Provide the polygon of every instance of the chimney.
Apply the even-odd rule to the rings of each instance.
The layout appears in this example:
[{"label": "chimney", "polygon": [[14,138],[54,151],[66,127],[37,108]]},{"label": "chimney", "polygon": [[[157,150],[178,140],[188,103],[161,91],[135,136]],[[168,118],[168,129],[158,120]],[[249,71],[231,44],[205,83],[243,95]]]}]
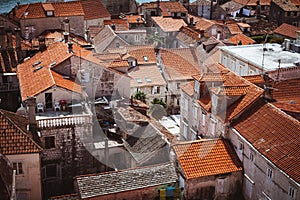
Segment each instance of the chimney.
[{"label": "chimney", "polygon": [[41,36],[38,38],[39,44],[39,51],[43,51],[46,50],[45,38]]},{"label": "chimney", "polygon": [[160,0],[157,0],[157,16],[160,16]]},{"label": "chimney", "polygon": [[26,105],[28,113],[29,123],[29,131],[33,132],[31,133],[36,133],[37,131],[36,113],[35,109],[36,107],[36,98],[34,97],[28,97],[26,100]]},{"label": "chimney", "polygon": [[67,18],[66,18],[63,20],[64,24],[64,31],[69,33],[70,31],[70,22],[69,24],[70,20]]},{"label": "chimney", "polygon": [[68,42],[68,52],[71,53],[73,52],[73,43],[72,42]]},{"label": "chimney", "polygon": [[64,42],[67,43],[68,43],[69,37],[69,33],[67,32],[63,32],[64,38]]},{"label": "chimney", "polygon": [[21,30],[18,26],[16,29],[15,27],[16,41],[16,48],[19,49],[17,48],[21,49],[21,38],[20,34]]},{"label": "chimney", "polygon": [[194,18],[192,16],[190,19],[190,25],[193,26],[194,26]]}]

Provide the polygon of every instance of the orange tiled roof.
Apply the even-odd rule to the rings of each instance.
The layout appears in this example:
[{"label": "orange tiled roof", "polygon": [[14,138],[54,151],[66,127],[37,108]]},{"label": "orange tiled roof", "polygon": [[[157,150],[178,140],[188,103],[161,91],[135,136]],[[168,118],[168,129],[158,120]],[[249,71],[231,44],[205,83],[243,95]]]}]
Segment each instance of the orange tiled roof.
[{"label": "orange tiled roof", "polygon": [[185,84],[180,86],[183,91],[190,96],[192,96],[194,93],[194,81],[191,81]]},{"label": "orange tiled roof", "polygon": [[116,31],[124,31],[129,30],[129,25],[127,21],[128,20],[122,19],[112,19],[110,20],[104,20],[104,25],[110,25],[114,24],[116,29]]},{"label": "orange tiled roof", "polygon": [[[243,5],[254,6],[258,5],[255,3],[258,1],[254,0],[234,0],[235,2]],[[259,3],[260,1],[260,5],[266,6],[270,6],[271,0],[260,0]]]},{"label": "orange tiled roof", "polygon": [[182,26],[187,26],[183,19],[177,19],[165,17],[159,16],[155,16],[157,17],[152,17],[152,20],[165,32],[178,32]]},{"label": "orange tiled roof", "polygon": [[272,87],[275,88],[272,93],[273,97],[273,98],[277,101],[272,104],[283,110],[293,112],[300,113],[300,89],[299,87],[300,83],[300,79],[292,79],[290,80],[282,81],[274,84]]},{"label": "orange tiled roof", "polygon": [[288,24],[285,23],[281,24],[278,28],[277,27],[274,31],[275,34],[279,34],[290,38],[295,39],[297,38],[297,31],[300,31],[300,27],[298,27]]},{"label": "orange tiled roof", "polygon": [[241,41],[242,45],[247,45],[256,43],[254,42],[256,41],[252,39],[241,33],[240,33],[238,34],[237,34],[227,40],[227,42],[234,43],[232,44],[239,45]]},{"label": "orange tiled roof", "polygon": [[202,177],[207,176],[219,175],[233,172],[242,171],[242,166],[239,160],[231,146],[229,142],[223,139],[214,139],[212,140],[198,140],[190,142],[184,142],[174,145],[173,148],[175,152],[186,179],[190,179]]},{"label": "orange tiled roof", "polygon": [[[153,47],[143,47],[139,49],[129,50],[127,55],[125,57],[131,56],[136,59],[138,64],[156,64],[157,62],[156,54]],[[144,57],[146,56],[147,57],[147,61],[145,61]]]},{"label": "orange tiled roof", "polygon": [[300,11],[300,8],[298,7],[296,7],[300,5],[299,0],[298,1],[296,0],[272,0],[272,2],[276,4],[280,7],[285,11]]},{"label": "orange tiled roof", "polygon": [[227,26],[231,34],[234,35],[238,34],[242,34],[242,32],[238,25],[235,23],[231,23],[227,24]]},{"label": "orange tiled roof", "polygon": [[24,117],[8,111],[0,110],[0,152],[6,155],[17,154],[38,153],[42,150],[41,143],[37,135],[32,134],[31,132],[27,131],[27,126],[29,123],[28,119]]},{"label": "orange tiled roof", "polygon": [[85,20],[89,20],[103,18],[110,18],[111,16],[109,12],[102,3],[101,0],[81,0],[81,3],[83,8],[84,14],[84,18]]},{"label": "orange tiled roof", "polygon": [[170,13],[186,13],[188,12],[186,8],[179,2],[172,2],[168,1],[170,2],[160,2],[160,7],[162,16],[171,16]]},{"label": "orange tiled roof", "polygon": [[246,112],[233,124],[233,128],[236,130],[263,155],[281,170],[285,172],[286,174],[300,184],[300,141],[299,137],[300,129],[300,122],[281,111],[274,106],[261,100],[255,104]]},{"label": "orange tiled roof", "polygon": [[176,37],[179,40],[183,42],[187,45],[194,44],[198,41],[200,40],[199,33],[195,31],[194,30],[184,26],[183,25],[180,29],[180,31]]},{"label": "orange tiled roof", "polygon": [[248,76],[242,76],[243,78],[250,82],[254,84],[261,84],[265,82],[262,76],[263,75],[250,75]]},{"label": "orange tiled roof", "polygon": [[125,17],[128,21],[128,23],[133,24],[143,24],[144,22],[141,16],[139,15],[126,15]]},{"label": "orange tiled roof", "polygon": [[[63,80],[59,79],[54,75],[56,78],[54,79],[53,75],[52,68],[66,60],[72,56],[81,56],[82,58],[89,59],[89,57],[92,53],[74,44],[73,47],[73,53],[69,53],[67,50],[67,43],[58,42],[49,46],[45,51],[37,53],[33,57],[21,64],[17,68],[20,87],[22,98],[23,101],[29,96],[34,96],[39,93],[51,87],[57,83],[55,81],[59,81],[58,84],[61,86],[65,86],[67,87],[63,87],[68,90],[72,88],[74,92],[79,92],[78,86],[74,86],[73,82],[69,80]],[[42,62],[41,63],[33,67],[33,65],[38,62]],[[50,67],[50,64],[55,62],[55,64]],[[36,68],[42,66],[40,69],[36,70]],[[69,83],[69,86],[65,85]]]},{"label": "orange tiled roof", "polygon": [[74,1],[70,2],[66,2],[46,3],[34,3],[23,5],[22,5],[18,8],[16,8],[16,17],[20,19],[25,19],[42,18],[47,17],[45,11],[48,10],[54,11],[54,16],[59,17],[75,16],[79,16],[84,15],[83,9],[81,3],[78,1]]},{"label": "orange tiled roof", "polygon": [[127,61],[112,61],[109,66],[111,68],[112,68],[127,67],[128,69],[129,65]]},{"label": "orange tiled roof", "polygon": [[190,48],[172,48],[167,50],[169,51],[176,54],[181,57],[188,61],[191,64],[197,69],[200,70],[200,55],[196,48],[192,47],[188,47]]},{"label": "orange tiled roof", "polygon": [[[206,31],[204,30],[206,30],[215,24],[215,22],[211,20],[206,19],[201,17],[197,17],[197,20],[194,22],[196,22],[195,27],[195,29],[202,30]],[[195,17],[194,19],[196,19]]]},{"label": "orange tiled roof", "polygon": [[63,76],[57,73],[52,70],[51,69],[51,73],[54,80],[55,85],[60,86],[58,87],[64,88],[70,91],[76,92],[77,93],[81,93],[82,91],[81,86],[79,84],[69,80],[62,77]]},{"label": "orange tiled roof", "polygon": [[[258,99],[263,93],[262,89],[252,84],[246,80],[239,76],[228,70],[227,72],[223,73],[220,65],[220,73],[202,73],[204,74],[194,76],[194,80],[195,79],[201,82],[212,82],[220,84],[222,85],[216,86],[214,88],[207,88],[211,91],[215,93],[220,95],[231,96],[240,96],[235,102],[228,106],[226,110],[222,113],[219,113],[223,116],[226,116],[224,121],[229,121],[242,112]],[[198,100],[198,102],[203,108],[209,112],[211,108],[211,94],[207,93]],[[209,83],[205,85],[210,85]]]},{"label": "orange tiled roof", "polygon": [[166,73],[167,79],[172,80],[192,79],[192,76],[199,73],[199,72],[189,61],[182,57],[166,49],[161,49],[163,50],[160,50],[161,57],[164,67]]}]

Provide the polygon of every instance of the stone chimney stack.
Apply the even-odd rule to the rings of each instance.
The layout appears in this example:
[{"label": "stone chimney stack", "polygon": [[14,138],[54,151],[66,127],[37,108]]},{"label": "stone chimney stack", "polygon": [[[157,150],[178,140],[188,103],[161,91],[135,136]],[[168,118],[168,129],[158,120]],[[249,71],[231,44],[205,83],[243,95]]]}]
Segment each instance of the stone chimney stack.
[{"label": "stone chimney stack", "polygon": [[64,42],[67,43],[68,43],[69,39],[69,33],[67,32],[65,32],[63,33],[64,37]]},{"label": "stone chimney stack", "polygon": [[68,52],[71,53],[73,52],[73,43],[72,42],[68,42]]},{"label": "stone chimney stack", "polygon": [[36,113],[35,109],[36,107],[36,98],[34,97],[28,97],[26,100],[26,105],[28,113],[29,123],[29,131],[33,132],[31,133],[36,133],[37,131]]},{"label": "stone chimney stack", "polygon": [[45,37],[41,36],[38,38],[39,44],[39,51],[45,51],[47,47],[46,46]]}]

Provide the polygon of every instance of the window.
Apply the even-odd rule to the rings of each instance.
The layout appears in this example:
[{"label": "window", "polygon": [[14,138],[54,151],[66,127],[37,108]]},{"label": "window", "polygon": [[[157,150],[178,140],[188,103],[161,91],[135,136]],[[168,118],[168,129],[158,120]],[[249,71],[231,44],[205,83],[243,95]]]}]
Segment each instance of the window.
[{"label": "window", "polygon": [[180,89],[180,83],[176,83],[176,88],[179,89]]},{"label": "window", "polygon": [[253,152],[250,152],[249,159],[252,163],[254,161],[254,157]]},{"label": "window", "polygon": [[59,165],[55,164],[51,164],[44,166],[42,169],[42,178],[45,179],[52,178],[56,178],[61,176],[61,169]]},{"label": "window", "polygon": [[158,86],[154,86],[153,89],[153,94],[160,94],[160,87]]},{"label": "window", "polygon": [[45,148],[48,149],[55,148],[55,136],[48,136],[50,137],[46,137],[44,138],[45,144]]},{"label": "window", "polygon": [[188,130],[186,129],[188,129],[188,125],[184,122],[183,123],[183,135],[186,140],[187,138],[187,134]]},{"label": "window", "polygon": [[211,119],[210,127],[211,133],[214,137],[215,133],[215,132],[216,130],[215,131],[216,127],[216,123],[215,118],[214,120],[211,116],[210,120]]},{"label": "window", "polygon": [[120,47],[120,43],[116,43],[116,48],[119,48]]},{"label": "window", "polygon": [[269,179],[270,177],[270,180],[273,176],[273,170],[270,168],[267,169],[267,175]]},{"label": "window", "polygon": [[188,112],[188,99],[184,97],[183,100],[184,100],[183,103],[184,104],[183,107],[185,112]]},{"label": "window", "polygon": [[243,149],[243,143],[239,141],[238,148],[239,151],[242,151]]},{"label": "window", "polygon": [[202,114],[202,126],[205,126],[206,115],[203,111]]},{"label": "window", "polygon": [[13,170],[16,170],[16,175],[23,174],[23,167],[22,162],[13,162]]},{"label": "window", "polygon": [[135,40],[136,42],[140,41],[140,35],[135,35]]},{"label": "window", "polygon": [[289,192],[288,195],[292,198],[290,199],[295,199],[296,195],[296,190],[293,186],[289,186]]},{"label": "window", "polygon": [[147,56],[143,56],[144,62],[148,62],[148,57]]},{"label": "window", "polygon": [[53,11],[47,11],[46,14],[48,16],[53,16]]},{"label": "window", "polygon": [[177,98],[177,106],[180,106],[180,98]]},{"label": "window", "polygon": [[196,120],[198,117],[198,108],[197,104],[194,104],[193,115]]}]

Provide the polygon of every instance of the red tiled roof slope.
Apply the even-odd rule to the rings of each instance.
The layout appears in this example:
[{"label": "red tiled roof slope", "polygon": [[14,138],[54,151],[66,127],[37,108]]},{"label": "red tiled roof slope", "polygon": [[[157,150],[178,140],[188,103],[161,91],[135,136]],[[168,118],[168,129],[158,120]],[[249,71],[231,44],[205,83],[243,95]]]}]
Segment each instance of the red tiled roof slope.
[{"label": "red tiled roof slope", "polygon": [[42,18],[47,17],[46,15],[45,8],[47,9],[52,8],[50,10],[54,11],[54,16],[58,17],[77,16],[83,16],[84,12],[81,3],[78,1],[74,1],[70,2],[62,2],[46,3],[46,5],[42,3],[34,3],[23,5],[22,4],[19,8],[15,7],[16,18],[23,19],[27,19]]},{"label": "red tiled roof slope", "polygon": [[239,45],[241,43],[243,45],[247,45],[256,43],[255,42],[254,40],[241,33],[240,33],[236,35],[235,35],[227,40],[227,42],[234,43],[232,44]]},{"label": "red tiled roof slope", "polygon": [[0,110],[0,152],[6,155],[17,154],[38,153],[42,150],[41,143],[37,135],[32,134],[31,132],[27,131],[28,119],[11,112],[3,110]]},{"label": "red tiled roof slope", "polygon": [[198,177],[210,176],[234,172],[243,170],[240,162],[229,142],[223,139],[214,139],[212,140],[200,140],[189,142],[180,143],[173,146],[181,167],[187,179],[200,178]]},{"label": "red tiled roof slope", "polygon": [[300,27],[298,27],[288,24],[285,23],[281,24],[278,28],[277,27],[274,31],[275,34],[279,34],[290,38],[295,39],[297,38],[297,31],[300,31]]},{"label": "red tiled roof slope", "polygon": [[81,0],[81,2],[85,16],[84,17],[85,20],[88,20],[102,18],[106,18],[111,16],[109,12],[105,7],[100,0]]},{"label": "red tiled roof slope", "polygon": [[289,176],[297,182],[300,183],[300,141],[299,137],[300,131],[300,122],[286,114],[270,104],[261,100],[255,104],[233,124],[233,128],[236,130],[261,153],[281,170],[282,170]]}]

